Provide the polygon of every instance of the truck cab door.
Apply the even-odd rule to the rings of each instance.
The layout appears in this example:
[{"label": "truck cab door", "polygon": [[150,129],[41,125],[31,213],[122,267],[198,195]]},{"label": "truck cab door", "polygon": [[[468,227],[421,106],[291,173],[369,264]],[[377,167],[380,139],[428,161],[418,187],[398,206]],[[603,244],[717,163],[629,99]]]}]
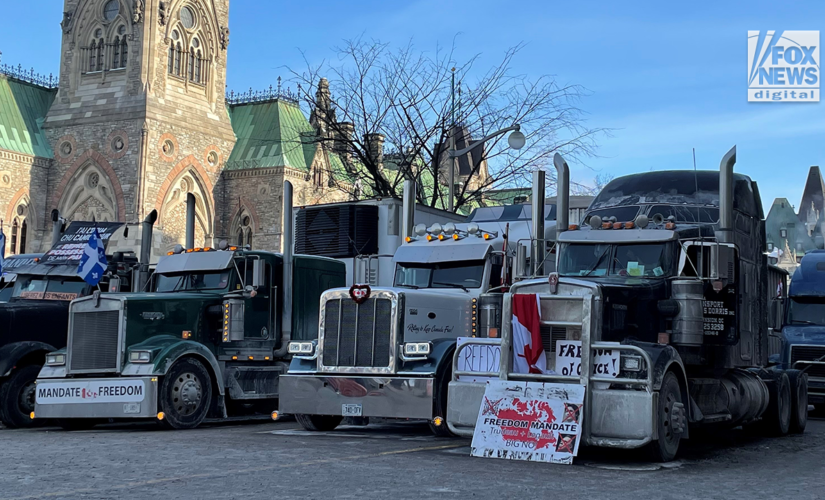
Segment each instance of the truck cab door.
[{"label": "truck cab door", "polygon": [[244,322],[245,326],[245,340],[254,341],[265,341],[274,338],[274,334],[272,320],[271,307],[276,290],[272,288],[273,282],[273,272],[271,264],[263,259],[246,259],[244,284],[252,285],[255,291],[254,297],[245,298]]}]

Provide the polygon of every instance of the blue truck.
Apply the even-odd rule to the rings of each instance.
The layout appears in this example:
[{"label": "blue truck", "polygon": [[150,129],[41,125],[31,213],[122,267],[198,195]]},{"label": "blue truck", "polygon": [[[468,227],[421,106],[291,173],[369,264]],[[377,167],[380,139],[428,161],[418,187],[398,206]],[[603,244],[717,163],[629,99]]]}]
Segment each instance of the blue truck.
[{"label": "blue truck", "polygon": [[781,341],[780,364],[783,369],[796,368],[808,374],[808,391],[809,403],[814,405],[817,413],[821,414],[825,413],[825,250],[815,250],[806,254],[791,279],[781,333]]}]

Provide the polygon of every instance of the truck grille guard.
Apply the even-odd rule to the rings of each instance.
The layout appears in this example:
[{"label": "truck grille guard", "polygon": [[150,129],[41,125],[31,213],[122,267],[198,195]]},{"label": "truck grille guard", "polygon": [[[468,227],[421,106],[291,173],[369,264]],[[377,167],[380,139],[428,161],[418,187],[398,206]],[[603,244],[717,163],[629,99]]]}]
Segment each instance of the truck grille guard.
[{"label": "truck grille guard", "polygon": [[69,330],[67,346],[67,374],[77,374],[120,373],[122,369],[125,319],[121,300],[115,299],[90,297],[74,301],[70,307]]},{"label": "truck grille guard", "polygon": [[[591,321],[594,309],[595,297],[592,293],[587,293],[580,297],[582,310],[581,321],[562,321],[541,319],[541,325],[551,327],[581,328],[582,356],[581,362],[582,376],[566,376],[558,374],[546,374],[514,373],[512,365],[512,342],[513,336],[511,319],[512,315],[512,294],[505,294],[502,313],[502,326],[500,368],[498,372],[481,372],[458,370],[459,356],[464,349],[474,345],[499,345],[499,339],[475,338],[469,340],[456,349],[453,359],[452,381],[455,382],[461,376],[489,377],[504,380],[575,384],[585,386],[585,423],[589,418],[589,413],[592,408],[591,403],[593,384],[597,383],[610,384],[612,390],[640,389],[649,392],[653,391],[652,362],[648,353],[636,346],[591,342],[591,333],[594,326]],[[642,362],[639,373],[647,373],[643,378],[613,378],[591,374],[592,354],[594,349],[607,349],[641,356]],[[585,424],[583,428],[583,437],[588,444],[599,446],[602,440],[590,435],[589,426]],[[570,301],[572,297],[568,295],[555,295],[539,293],[540,301],[566,300]],[[453,433],[466,436],[467,432],[457,428],[448,422],[448,426]],[[620,388],[611,386],[624,386]]]},{"label": "truck grille guard", "polygon": [[[791,368],[805,371],[808,375],[810,380],[821,382],[825,381],[825,346],[821,345],[794,344],[790,346]],[[815,389],[814,393],[819,393]],[[809,393],[811,388],[809,386]]]}]

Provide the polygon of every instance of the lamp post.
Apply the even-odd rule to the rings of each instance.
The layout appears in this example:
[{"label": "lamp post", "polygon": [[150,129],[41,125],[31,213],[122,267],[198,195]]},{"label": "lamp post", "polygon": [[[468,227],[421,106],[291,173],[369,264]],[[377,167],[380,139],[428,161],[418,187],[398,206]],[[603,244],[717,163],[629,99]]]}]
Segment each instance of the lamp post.
[{"label": "lamp post", "polygon": [[450,166],[448,174],[449,194],[448,199],[448,210],[453,213],[454,210],[455,164],[456,158],[466,154],[475,148],[486,143],[488,140],[512,131],[508,139],[508,144],[511,149],[518,150],[525,146],[526,139],[524,135],[520,130],[520,124],[514,125],[491,133],[475,143],[467,147],[460,150],[455,150],[455,125],[451,131],[451,146],[449,152],[448,151]]}]

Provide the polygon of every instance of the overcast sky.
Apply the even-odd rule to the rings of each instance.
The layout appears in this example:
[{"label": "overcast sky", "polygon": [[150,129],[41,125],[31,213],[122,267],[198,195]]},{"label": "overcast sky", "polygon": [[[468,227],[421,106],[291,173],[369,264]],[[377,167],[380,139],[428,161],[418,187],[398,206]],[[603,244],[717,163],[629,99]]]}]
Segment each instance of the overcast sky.
[{"label": "overcast sky", "polygon": [[[230,6],[229,89],[267,88],[280,75],[287,79],[287,67],[304,68],[302,50],[313,63],[330,57],[340,40],[363,35],[399,45],[411,40],[422,50],[433,50],[437,44],[449,45],[456,36],[459,59],[481,53],[480,70],[497,63],[506,49],[522,42],[528,44],[514,62],[514,71],[530,75],[554,74],[560,83],[579,83],[593,93],[580,104],[587,113],[588,126],[613,128],[612,137],[601,139],[597,157],[582,165],[571,165],[573,180],[589,183],[596,174],[605,173],[615,176],[642,171],[692,168],[691,148],[696,148],[698,168],[717,169],[722,156],[734,143],[738,149],[737,170],[757,179],[766,209],[775,197],[784,197],[798,205],[809,166],[825,163],[825,103],[747,103],[747,30],[817,30],[825,27],[825,3],[817,0],[793,2],[615,2],[569,2],[526,0],[515,2],[429,0],[392,2],[315,0],[311,2],[232,0]],[[33,67],[43,74],[58,71],[62,0],[1,1],[0,48],[3,63]]]}]

